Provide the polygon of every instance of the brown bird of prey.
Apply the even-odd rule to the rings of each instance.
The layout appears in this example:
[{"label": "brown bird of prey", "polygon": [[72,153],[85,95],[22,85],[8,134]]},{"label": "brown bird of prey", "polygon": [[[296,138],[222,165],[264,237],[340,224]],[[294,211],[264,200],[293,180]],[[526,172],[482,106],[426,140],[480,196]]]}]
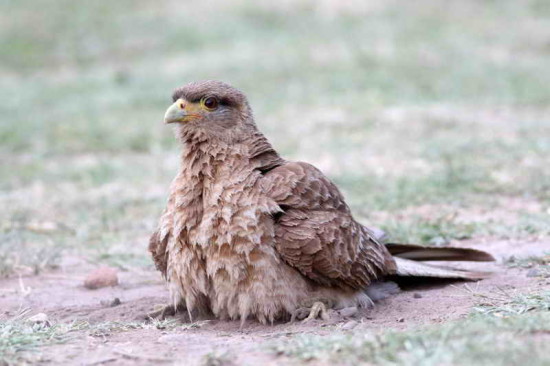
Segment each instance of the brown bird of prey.
[{"label": "brown bird of prey", "polygon": [[287,161],[280,156],[256,126],[251,108],[244,94],[227,84],[217,81],[192,82],[174,91],[172,104],[165,113],[164,122],[175,126],[175,135],[182,145],[181,168],[171,185],[167,206],[151,239],[149,248],[157,268],[161,271],[168,284],[174,308],[186,309],[190,318],[196,314],[211,314],[220,319],[256,319],[263,323],[281,319],[326,317],[326,308],[365,307],[373,303],[368,295],[371,286],[389,276],[420,276],[471,279],[477,279],[482,274],[423,264],[418,260],[492,260],[487,253],[470,249],[448,248],[431,248],[400,244],[382,244],[373,231],[355,220],[339,189],[319,170],[308,163]]}]

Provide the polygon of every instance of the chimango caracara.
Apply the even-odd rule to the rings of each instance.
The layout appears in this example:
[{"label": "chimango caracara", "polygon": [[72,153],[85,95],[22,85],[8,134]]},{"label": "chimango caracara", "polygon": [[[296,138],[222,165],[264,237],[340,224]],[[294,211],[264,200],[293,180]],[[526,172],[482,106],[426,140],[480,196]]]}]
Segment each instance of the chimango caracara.
[{"label": "chimango caracara", "polygon": [[417,260],[492,260],[487,253],[468,249],[446,248],[428,248],[412,245],[382,244],[371,230],[355,221],[340,191],[321,171],[308,163],[287,161],[281,157],[257,128],[252,111],[243,92],[217,80],[191,83],[176,90],[173,95],[173,103],[165,113],[165,123],[174,125],[176,136],[182,144],[181,167],[171,186],[167,205],[157,229],[150,239],[150,249],[157,267],[165,277],[173,298],[173,308],[186,309],[190,317],[196,314],[211,314],[222,319],[256,319],[263,323],[281,319],[326,316],[325,308],[362,307],[370,305],[369,286],[391,275],[463,278],[476,278],[481,274],[423,264]]}]

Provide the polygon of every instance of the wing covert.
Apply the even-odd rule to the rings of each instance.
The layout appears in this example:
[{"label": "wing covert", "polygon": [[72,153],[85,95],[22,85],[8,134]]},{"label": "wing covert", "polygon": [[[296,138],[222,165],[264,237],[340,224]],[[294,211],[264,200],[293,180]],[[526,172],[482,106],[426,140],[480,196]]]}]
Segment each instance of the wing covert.
[{"label": "wing covert", "polygon": [[395,264],[391,256],[384,246],[377,242],[370,230],[355,221],[338,188],[320,171],[310,164],[299,162],[288,162],[268,172],[262,180],[262,187],[265,193],[277,203],[282,211],[274,214],[275,226],[275,247],[285,262],[300,271],[303,275],[320,284],[358,289],[366,286],[372,281],[394,270]]}]

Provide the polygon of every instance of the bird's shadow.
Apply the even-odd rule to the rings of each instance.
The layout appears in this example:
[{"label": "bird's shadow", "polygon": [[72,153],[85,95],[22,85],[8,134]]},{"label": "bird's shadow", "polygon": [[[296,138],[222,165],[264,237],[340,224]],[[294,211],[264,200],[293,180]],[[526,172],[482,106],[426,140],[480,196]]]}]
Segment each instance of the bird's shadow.
[{"label": "bird's shadow", "polygon": [[408,291],[438,289],[446,287],[452,284],[460,283],[464,283],[466,281],[463,279],[450,279],[427,277],[395,277],[390,280],[397,283],[402,291]]}]

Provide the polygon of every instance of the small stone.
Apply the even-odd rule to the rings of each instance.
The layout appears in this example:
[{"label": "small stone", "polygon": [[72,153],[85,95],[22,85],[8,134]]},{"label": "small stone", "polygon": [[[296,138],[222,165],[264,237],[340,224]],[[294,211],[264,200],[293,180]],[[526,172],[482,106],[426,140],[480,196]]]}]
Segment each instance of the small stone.
[{"label": "small stone", "polygon": [[538,277],[539,275],[539,270],[537,269],[531,269],[527,272],[526,276],[529,277]]},{"label": "small stone", "polygon": [[352,320],[345,323],[341,326],[341,329],[348,330],[355,328],[359,323],[357,321],[353,320]]},{"label": "small stone", "polygon": [[338,311],[340,315],[341,316],[345,318],[354,316],[358,311],[357,307],[347,307]]},{"label": "small stone", "polygon": [[112,300],[102,300],[101,299],[100,304],[107,307],[114,307],[120,305],[121,303],[120,299],[117,297],[116,297]]},{"label": "small stone", "polygon": [[422,298],[422,295],[419,293],[414,293],[413,296],[413,298],[417,299]]},{"label": "small stone", "polygon": [[39,313],[29,318],[26,321],[30,323],[44,325],[48,327],[51,326],[47,314],[43,313]]},{"label": "small stone", "polygon": [[84,282],[84,286],[88,289],[98,289],[103,287],[114,286],[118,285],[118,281],[117,270],[111,267],[101,267],[89,273]]},{"label": "small stone", "polygon": [[404,322],[404,318],[399,318],[398,317],[397,322],[402,322],[400,323]]}]

